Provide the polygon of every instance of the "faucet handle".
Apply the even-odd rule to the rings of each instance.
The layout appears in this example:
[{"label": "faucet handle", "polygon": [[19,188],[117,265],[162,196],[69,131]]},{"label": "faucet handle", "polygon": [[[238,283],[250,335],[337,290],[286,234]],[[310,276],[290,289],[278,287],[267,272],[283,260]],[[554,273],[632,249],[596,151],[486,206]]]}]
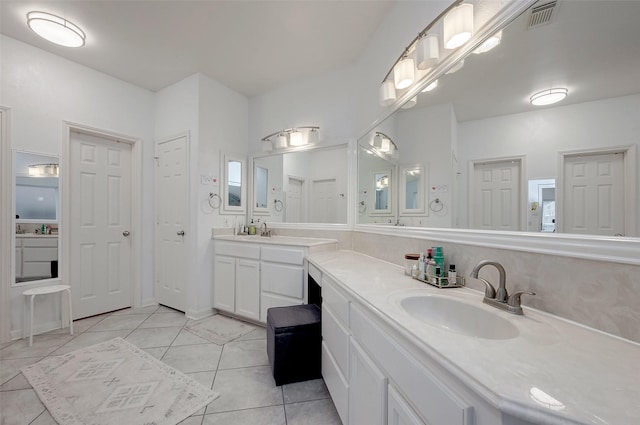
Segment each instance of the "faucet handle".
[{"label": "faucet handle", "polygon": [[495,299],[496,295],[496,291],[494,286],[489,282],[486,280],[482,278],[478,278],[478,280],[482,281],[485,285],[485,298],[494,299]]},{"label": "faucet handle", "polygon": [[521,305],[521,295],[525,294],[528,295],[537,295],[533,292],[529,291],[521,291],[510,295],[508,298],[507,304],[512,307],[520,307]]}]

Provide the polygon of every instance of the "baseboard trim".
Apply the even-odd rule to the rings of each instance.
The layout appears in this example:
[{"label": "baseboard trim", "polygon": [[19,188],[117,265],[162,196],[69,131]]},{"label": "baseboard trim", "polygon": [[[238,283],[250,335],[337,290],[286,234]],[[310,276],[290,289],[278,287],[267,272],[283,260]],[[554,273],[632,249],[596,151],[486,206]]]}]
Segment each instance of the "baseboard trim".
[{"label": "baseboard trim", "polygon": [[141,307],[145,307],[153,305],[158,305],[158,301],[154,298],[153,297],[151,298],[145,299],[141,301]]},{"label": "baseboard trim", "polygon": [[186,317],[193,320],[198,320],[214,315],[214,311],[211,307],[203,310],[187,310],[185,313]]},{"label": "baseboard trim", "polygon": [[[44,323],[34,324],[33,335],[37,335],[41,333],[47,332],[63,328],[61,319],[60,320],[52,321]],[[24,329],[15,329],[10,331],[10,336],[11,340],[22,339],[24,334]]]}]

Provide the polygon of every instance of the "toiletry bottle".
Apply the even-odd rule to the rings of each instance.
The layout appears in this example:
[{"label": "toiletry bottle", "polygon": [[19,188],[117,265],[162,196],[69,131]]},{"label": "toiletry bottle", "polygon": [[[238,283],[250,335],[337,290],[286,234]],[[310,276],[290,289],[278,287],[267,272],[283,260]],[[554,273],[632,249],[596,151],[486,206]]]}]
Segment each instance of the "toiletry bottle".
[{"label": "toiletry bottle", "polygon": [[252,219],[249,225],[248,234],[251,235],[255,235],[256,233],[256,227],[254,223],[253,219]]},{"label": "toiletry bottle", "polygon": [[432,250],[430,249],[428,250],[427,265],[427,274],[430,276],[435,276],[436,274],[436,267],[437,265],[432,256]]},{"label": "toiletry bottle", "polygon": [[45,234],[45,226],[43,223],[41,226],[40,232],[41,234]]},{"label": "toiletry bottle", "polygon": [[418,275],[419,279],[424,280],[425,278],[425,267],[424,254],[420,252],[420,256],[418,262],[418,269],[419,267]]},{"label": "toiletry bottle", "polygon": [[437,275],[440,277],[444,277],[445,270],[444,263],[444,258],[442,250],[442,247],[438,246],[436,247],[435,248],[433,258],[436,264],[436,265],[440,270],[440,274]]},{"label": "toiletry bottle", "polygon": [[439,276],[441,272],[440,268],[436,266],[434,275],[431,277],[432,281],[432,283],[437,285],[442,283],[443,282],[439,281]]},{"label": "toiletry bottle", "polygon": [[457,283],[457,273],[455,268],[455,264],[450,264],[448,274],[448,278],[449,284],[454,285],[458,284]]}]

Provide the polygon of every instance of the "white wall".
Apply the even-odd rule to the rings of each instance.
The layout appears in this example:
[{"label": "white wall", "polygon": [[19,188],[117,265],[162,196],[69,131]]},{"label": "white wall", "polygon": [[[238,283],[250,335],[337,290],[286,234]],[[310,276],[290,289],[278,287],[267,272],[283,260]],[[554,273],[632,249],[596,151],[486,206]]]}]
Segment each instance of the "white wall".
[{"label": "white wall", "polygon": [[[0,36],[2,51],[0,62],[0,104],[11,109],[11,141],[13,149],[23,150],[58,156],[62,153],[63,122],[67,121],[142,139],[142,202],[142,246],[152,246],[153,236],[153,106],[154,98],[153,93],[5,36]],[[140,277],[142,285],[140,302],[153,296],[152,273],[153,255],[151,250],[143,250],[140,268]],[[11,304],[11,330],[16,334],[22,327],[22,291],[33,285],[12,288],[9,292]],[[36,321],[52,328],[59,319],[58,308],[49,300],[42,300],[42,305],[38,305]],[[2,209],[11,209],[10,205],[3,203]],[[10,282],[0,282],[9,287]]]},{"label": "white wall", "polygon": [[[459,157],[462,174],[460,181],[461,211],[466,211],[468,206],[468,161],[476,159],[486,159],[522,155],[526,156],[526,180],[535,179],[557,178],[558,166],[558,152],[606,147],[640,144],[640,94],[607,99],[516,114],[459,123],[458,132]],[[460,223],[463,228],[467,226],[467,216],[462,214]],[[640,194],[636,194],[637,205],[640,212]]]}]

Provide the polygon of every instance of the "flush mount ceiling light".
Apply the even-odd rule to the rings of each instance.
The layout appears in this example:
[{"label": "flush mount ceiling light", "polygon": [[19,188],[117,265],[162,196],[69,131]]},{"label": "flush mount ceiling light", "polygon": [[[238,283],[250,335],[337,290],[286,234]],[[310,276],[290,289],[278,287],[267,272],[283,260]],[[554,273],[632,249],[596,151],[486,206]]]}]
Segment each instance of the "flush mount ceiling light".
[{"label": "flush mount ceiling light", "polygon": [[86,35],[78,26],[59,16],[44,12],[36,11],[32,11],[27,14],[27,23],[30,29],[43,38],[53,43],[68,47],[82,47],[85,43]]},{"label": "flush mount ceiling light", "polygon": [[474,24],[473,19],[473,11],[474,9],[472,4],[464,3],[454,8],[446,14],[443,21],[444,43],[444,47],[447,49],[454,49],[462,45],[472,37]]},{"label": "flush mount ceiling light", "polygon": [[564,88],[552,88],[536,93],[530,97],[530,103],[535,106],[544,106],[556,103],[564,99],[568,94],[568,89]]},{"label": "flush mount ceiling light", "polygon": [[[263,151],[278,150],[285,149],[288,147],[297,147],[316,144],[319,142],[319,127],[315,126],[302,126],[304,127],[291,128],[278,131],[261,138]],[[272,144],[272,149],[268,149],[267,143]]]},{"label": "flush mount ceiling light", "polygon": [[385,80],[382,84],[380,88],[380,102],[382,106],[388,106],[394,103],[396,99],[396,92],[394,82],[390,80]]},{"label": "flush mount ceiling light", "polygon": [[28,166],[28,175],[31,177],[59,177],[59,168],[58,164],[35,164]]},{"label": "flush mount ceiling light", "polygon": [[438,84],[438,80],[435,80],[423,89],[422,92],[429,92],[437,88]]},{"label": "flush mount ceiling light", "polygon": [[486,40],[477,48],[472,52],[476,54],[486,53],[500,44],[502,36],[502,30],[501,30]]},{"label": "flush mount ceiling light", "polygon": [[428,34],[421,38],[416,45],[416,65],[419,70],[426,70],[432,68],[437,64],[440,56],[439,47],[439,41],[436,34]]},{"label": "flush mount ceiling light", "polygon": [[405,56],[405,58],[399,61],[393,68],[395,88],[398,89],[404,89],[412,85],[414,81],[415,77],[414,60]]}]

